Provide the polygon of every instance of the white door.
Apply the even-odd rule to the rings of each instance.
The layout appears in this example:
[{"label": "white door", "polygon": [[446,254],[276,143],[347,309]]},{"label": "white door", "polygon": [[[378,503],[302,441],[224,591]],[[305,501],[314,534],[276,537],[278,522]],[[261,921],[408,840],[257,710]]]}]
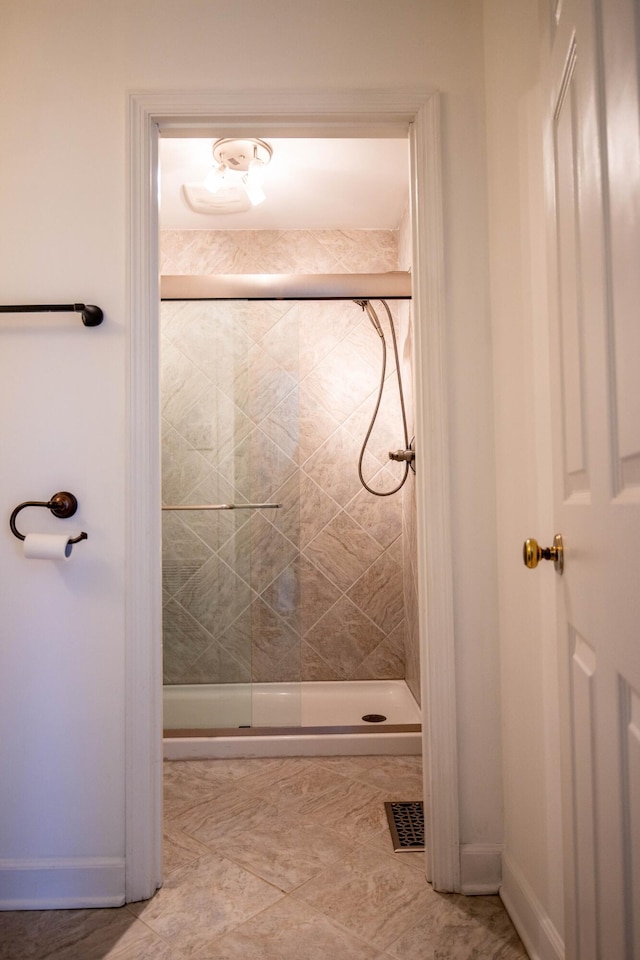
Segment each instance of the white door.
[{"label": "white door", "polygon": [[560,613],[559,642],[562,703],[565,804],[566,959],[629,960],[640,957],[640,145],[637,47],[640,13],[635,0],[551,0],[550,6],[549,117],[546,162],[548,177],[548,217],[553,258],[551,291],[556,531],[564,537],[565,570],[557,580]]}]

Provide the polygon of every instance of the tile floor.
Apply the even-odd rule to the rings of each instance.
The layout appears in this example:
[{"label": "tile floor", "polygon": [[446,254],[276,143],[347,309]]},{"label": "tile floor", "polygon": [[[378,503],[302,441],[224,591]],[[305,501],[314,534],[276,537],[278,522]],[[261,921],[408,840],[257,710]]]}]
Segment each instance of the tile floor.
[{"label": "tile floor", "polygon": [[435,894],[424,878],[422,853],[393,853],[384,810],[385,800],[419,800],[421,792],[420,760],[415,757],[338,757],[310,758],[184,761],[165,762],[165,884],[151,900],[116,909],[0,913],[0,960],[296,960],[525,960],[527,955],[498,898]]}]

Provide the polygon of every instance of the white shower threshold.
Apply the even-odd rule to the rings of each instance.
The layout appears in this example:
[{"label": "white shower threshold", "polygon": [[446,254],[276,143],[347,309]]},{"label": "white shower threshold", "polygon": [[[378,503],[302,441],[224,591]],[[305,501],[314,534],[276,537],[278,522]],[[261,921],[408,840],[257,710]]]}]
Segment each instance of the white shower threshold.
[{"label": "white shower threshold", "polygon": [[[421,711],[404,680],[374,680],[369,681],[188,685],[172,685],[164,687],[164,757],[168,759],[388,754],[419,754],[421,750]],[[373,723],[362,720],[368,714],[384,715],[385,721]]]}]

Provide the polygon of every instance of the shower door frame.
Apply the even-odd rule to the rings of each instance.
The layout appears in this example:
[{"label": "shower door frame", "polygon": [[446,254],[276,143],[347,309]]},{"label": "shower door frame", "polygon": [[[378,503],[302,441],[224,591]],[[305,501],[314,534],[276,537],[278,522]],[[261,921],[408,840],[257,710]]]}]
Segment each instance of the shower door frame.
[{"label": "shower door frame", "polygon": [[126,618],[126,901],[147,899],[161,883],[161,774],[162,770],[161,565],[159,394],[158,138],[160,127],[192,128],[194,136],[228,135],[408,137],[410,147],[410,200],[412,221],[415,430],[421,465],[416,475],[418,591],[423,728],[423,749],[428,847],[427,874],[437,891],[460,890],[460,870],[452,570],[445,341],[445,303],[441,169],[440,101],[437,91],[300,91],[268,92],[262,91],[133,93],[129,97],[129,265],[127,467],[127,570],[128,594]]}]

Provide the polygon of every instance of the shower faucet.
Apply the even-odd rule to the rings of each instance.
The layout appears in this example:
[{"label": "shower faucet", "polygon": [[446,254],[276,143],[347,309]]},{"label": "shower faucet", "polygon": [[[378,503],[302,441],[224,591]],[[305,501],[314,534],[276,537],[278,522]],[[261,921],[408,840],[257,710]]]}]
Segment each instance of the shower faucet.
[{"label": "shower faucet", "polygon": [[413,450],[399,450],[395,451],[389,451],[389,458],[392,460],[400,462],[400,461],[413,462],[415,458],[415,454]]},{"label": "shower faucet", "polygon": [[406,462],[415,474],[415,458],[414,441],[412,440],[408,449],[402,449],[394,451],[389,451],[389,459],[398,462]]}]

